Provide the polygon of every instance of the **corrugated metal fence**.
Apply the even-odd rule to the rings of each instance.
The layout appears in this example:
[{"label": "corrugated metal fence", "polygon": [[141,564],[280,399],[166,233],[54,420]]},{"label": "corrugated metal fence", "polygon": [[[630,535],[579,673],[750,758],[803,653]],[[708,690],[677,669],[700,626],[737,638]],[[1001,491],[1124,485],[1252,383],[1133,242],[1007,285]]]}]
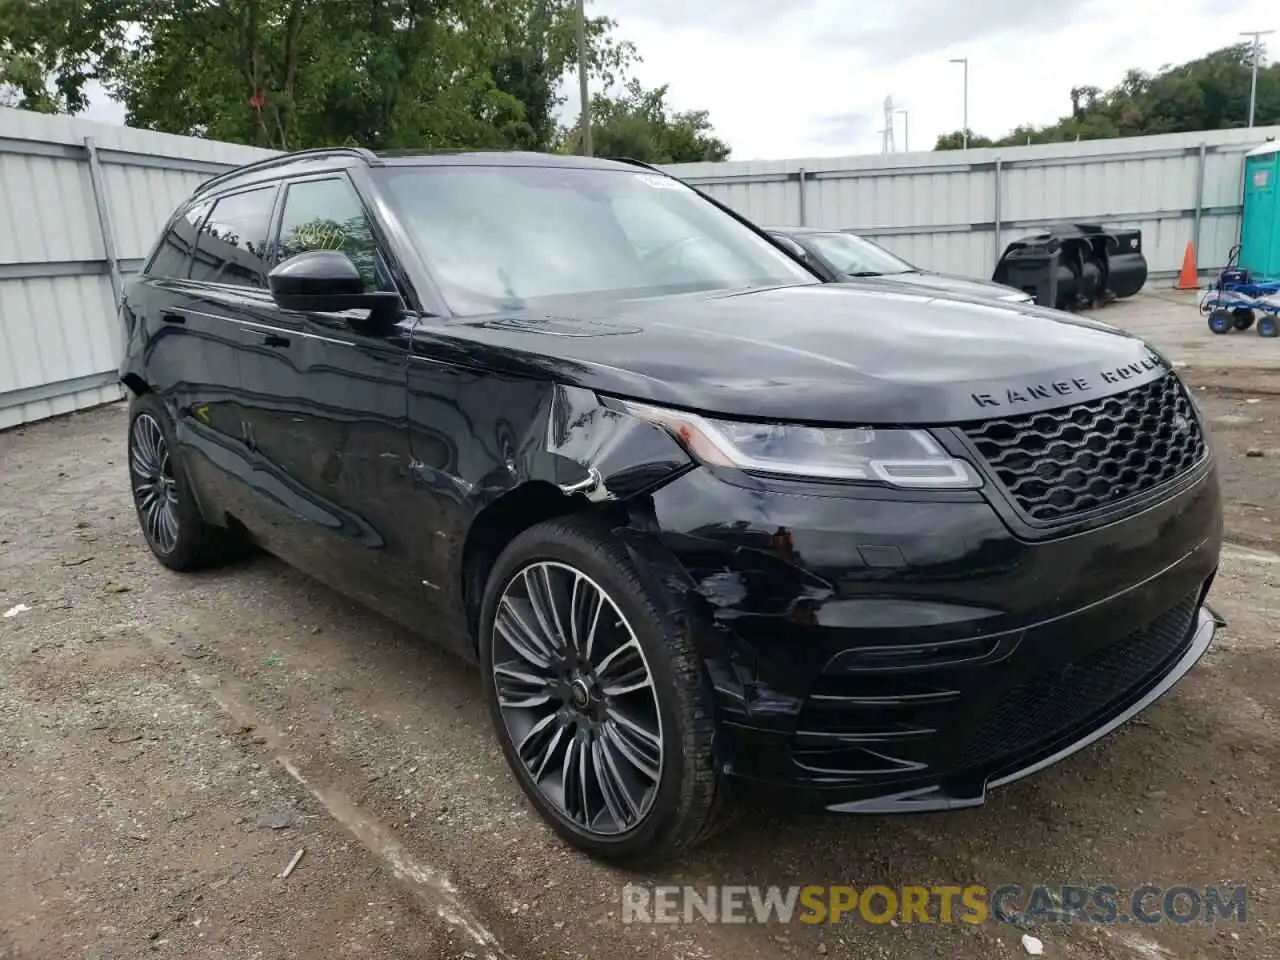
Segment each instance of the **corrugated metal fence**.
[{"label": "corrugated metal fence", "polygon": [[119,398],[116,372],[121,346],[115,301],[121,278],[138,269],[168,216],[199,182],[236,165],[269,155],[269,151],[0,108],[0,429]]},{"label": "corrugated metal fence", "polygon": [[[1280,130],[1269,128],[1074,144],[950,153],[763,162],[683,165],[667,168],[761,223],[857,228],[924,267],[981,277],[988,276],[1004,243],[1053,221],[1071,220],[1140,227],[1154,272],[1165,277],[1178,269],[1186,241],[1195,239],[1201,265],[1219,266],[1238,237],[1243,152]],[[0,429],[105,402],[121,395],[114,378],[121,345],[115,305],[121,278],[138,269],[166,218],[199,182],[230,167],[269,155],[269,151],[0,108]]]},{"label": "corrugated metal fence", "polygon": [[1280,135],[1280,126],[1024,147],[829,159],[685,164],[665,168],[760,224],[855,229],[924,268],[988,279],[1006,243],[1064,221],[1140,228],[1154,280],[1176,276],[1188,241],[1194,241],[1201,268],[1222,266],[1232,245],[1238,242],[1244,152],[1265,140]]}]

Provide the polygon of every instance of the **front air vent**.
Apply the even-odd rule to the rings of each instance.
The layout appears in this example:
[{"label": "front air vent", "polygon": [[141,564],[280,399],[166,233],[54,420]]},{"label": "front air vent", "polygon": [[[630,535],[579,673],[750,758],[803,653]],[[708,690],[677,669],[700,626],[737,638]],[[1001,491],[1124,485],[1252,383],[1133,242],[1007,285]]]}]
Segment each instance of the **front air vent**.
[{"label": "front air vent", "polygon": [[961,429],[1026,518],[1041,524],[1060,523],[1155,489],[1181,476],[1201,462],[1207,454],[1207,444],[1190,401],[1176,375],[1170,374],[1119,394],[1050,411],[997,418]]}]

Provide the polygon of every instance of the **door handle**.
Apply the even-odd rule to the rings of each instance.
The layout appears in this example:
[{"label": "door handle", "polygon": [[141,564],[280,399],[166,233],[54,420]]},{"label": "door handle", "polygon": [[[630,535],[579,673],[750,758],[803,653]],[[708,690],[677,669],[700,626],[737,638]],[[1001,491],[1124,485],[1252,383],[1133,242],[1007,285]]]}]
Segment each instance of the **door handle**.
[{"label": "door handle", "polygon": [[186,320],[185,315],[170,311],[162,311],[161,318],[164,323],[179,324],[185,324]]},{"label": "door handle", "polygon": [[288,347],[290,344],[290,338],[275,334],[268,333],[264,336],[263,343],[269,347]]}]

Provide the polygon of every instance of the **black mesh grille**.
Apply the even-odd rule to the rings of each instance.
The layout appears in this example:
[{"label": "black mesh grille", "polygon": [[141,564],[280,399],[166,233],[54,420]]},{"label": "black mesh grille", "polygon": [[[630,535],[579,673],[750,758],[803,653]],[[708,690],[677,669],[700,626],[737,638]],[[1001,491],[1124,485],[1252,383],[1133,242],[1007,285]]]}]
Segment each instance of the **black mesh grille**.
[{"label": "black mesh grille", "polygon": [[1016,756],[1070,732],[1106,712],[1120,710],[1146,691],[1176,657],[1181,656],[1189,645],[1193,620],[1198,604],[1198,591],[1143,629],[1109,645],[1088,659],[1077,661],[1022,682],[1008,689],[972,732],[964,738],[961,766],[967,769],[982,766],[1005,757]]},{"label": "black mesh grille", "polygon": [[1171,374],[1120,394],[1046,412],[997,418],[963,430],[1023,512],[1033,520],[1052,524],[1154,488],[1183,474],[1205,457],[1206,443],[1188,398],[1177,378]]}]

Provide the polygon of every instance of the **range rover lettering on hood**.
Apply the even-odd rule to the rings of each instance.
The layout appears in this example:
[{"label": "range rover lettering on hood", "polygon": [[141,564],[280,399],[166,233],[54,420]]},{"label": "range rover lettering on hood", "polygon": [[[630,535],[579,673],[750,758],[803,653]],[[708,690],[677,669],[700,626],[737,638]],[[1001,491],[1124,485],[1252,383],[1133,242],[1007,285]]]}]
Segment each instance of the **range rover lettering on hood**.
[{"label": "range rover lettering on hood", "polygon": [[592,306],[564,305],[555,328],[579,326],[594,335],[554,336],[543,322],[496,326],[488,320],[448,326],[440,338],[457,345],[457,362],[474,365],[492,343],[505,374],[556,380],[611,396],[741,420],[875,426],[956,424],[1012,412],[1039,412],[1120,392],[1165,374],[1161,357],[1139,339],[1109,326],[1041,308],[885,291],[850,284],[816,283],[713,295],[689,293]]},{"label": "range rover lettering on hood", "polygon": [[1070,397],[1093,391],[1101,385],[1118,385],[1156,370],[1167,369],[1161,360],[1152,354],[1142,359],[1119,367],[1103,369],[1093,377],[1074,377],[1069,380],[1057,380],[1046,383],[1021,384],[1007,387],[996,392],[976,392],[971,394],[971,399],[981,408],[1007,408],[1038,400],[1046,400],[1057,396]]}]

